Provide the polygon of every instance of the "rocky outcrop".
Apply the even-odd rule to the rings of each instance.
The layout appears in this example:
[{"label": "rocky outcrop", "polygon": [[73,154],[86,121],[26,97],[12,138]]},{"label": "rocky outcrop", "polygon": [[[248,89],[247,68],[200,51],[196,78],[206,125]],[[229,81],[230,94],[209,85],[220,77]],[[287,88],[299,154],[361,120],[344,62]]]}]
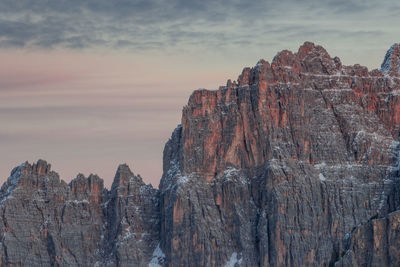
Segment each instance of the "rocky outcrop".
[{"label": "rocky outcrop", "polygon": [[25,163],[14,169],[0,192],[0,232],[2,236],[0,247],[2,265],[105,266],[386,266],[398,266],[400,262],[400,172],[399,156],[400,108],[400,81],[399,70],[400,46],[395,43],[386,55],[381,70],[370,70],[360,65],[344,66],[338,57],[332,58],[323,47],[307,42],[295,53],[285,50],[277,54],[271,63],[261,59],[254,68],[245,68],[239,77],[214,91],[198,90],[193,93],[183,110],[182,123],[174,131],[164,150],[162,179],[158,190],[144,184],[140,176],[134,175],[125,164],[119,166],[111,190],[106,190],[100,177],[79,175],[68,184],[62,181],[46,162],[40,160],[35,164]]},{"label": "rocky outcrop", "polygon": [[[233,261],[244,266],[329,266],[341,260],[342,253],[349,250],[348,243],[354,233],[354,229],[374,218],[385,219],[389,211],[388,202],[398,175],[399,94],[400,81],[397,75],[398,44],[389,51],[384,64],[391,68],[371,71],[359,65],[343,66],[339,58],[332,58],[325,49],[312,43],[305,43],[297,53],[282,51],[269,63],[261,59],[254,68],[245,68],[236,82],[231,82],[215,91],[198,90],[193,93],[183,111],[182,124],[174,132],[164,151],[164,173],[160,186],[162,214],[161,244],[166,253],[168,266],[187,265],[194,262],[200,266],[222,266]],[[362,263],[359,258],[352,258],[351,264]],[[395,245],[391,240],[381,246]],[[368,243],[370,250],[375,249]],[[362,237],[354,240],[366,240]]]},{"label": "rocky outcrop", "polygon": [[394,75],[399,75],[400,71],[400,44],[394,44],[387,52],[384,60],[381,66],[381,70],[383,73],[387,73],[393,76]]},{"label": "rocky outcrop", "polygon": [[119,266],[146,266],[152,258],[153,252],[159,244],[159,222],[160,224],[158,193],[151,185],[145,185],[140,176],[135,176],[130,170],[128,166],[124,164],[119,166],[111,190],[108,195],[107,201],[104,204],[106,211],[105,217],[106,221],[106,231],[105,246],[108,257],[107,265],[112,264]]},{"label": "rocky outcrop", "polygon": [[140,177],[132,174],[127,165],[120,165],[111,192],[104,188],[102,179],[95,175],[91,175],[87,178],[80,174],[68,184],[61,180],[56,172],[50,171],[50,165],[40,159],[36,164],[25,163],[15,168],[1,189],[0,212],[0,231],[1,235],[0,252],[1,266],[127,266],[131,265],[140,266],[147,266],[158,243],[158,208],[157,191],[149,185],[145,185]]}]

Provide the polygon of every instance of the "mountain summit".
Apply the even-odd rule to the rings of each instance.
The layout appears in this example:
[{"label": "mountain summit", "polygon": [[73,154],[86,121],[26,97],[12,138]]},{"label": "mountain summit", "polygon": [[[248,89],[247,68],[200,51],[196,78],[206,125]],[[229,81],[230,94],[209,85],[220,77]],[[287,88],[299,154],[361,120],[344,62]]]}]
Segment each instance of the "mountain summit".
[{"label": "mountain summit", "polygon": [[389,72],[393,74],[399,74],[400,72],[400,44],[398,43],[392,46],[387,52],[384,60],[381,66],[381,71],[385,73]]},{"label": "mountain summit", "polygon": [[14,169],[0,191],[0,252],[2,265],[23,266],[285,266],[400,266],[400,212],[399,153],[400,109],[399,44],[393,45],[386,54],[381,70],[369,70],[361,65],[344,66],[338,57],[331,57],[323,47],[306,41],[296,53],[285,50],[277,54],[271,63],[261,59],[253,68],[245,68],[236,81],[229,81],[217,90],[195,90],[183,110],[182,121],[164,147],[162,179],[158,190],[147,185],[124,164],[119,166],[111,190],[104,189],[102,180],[95,175],[77,177],[68,184],[61,180],[44,160],[33,164],[25,163]]}]

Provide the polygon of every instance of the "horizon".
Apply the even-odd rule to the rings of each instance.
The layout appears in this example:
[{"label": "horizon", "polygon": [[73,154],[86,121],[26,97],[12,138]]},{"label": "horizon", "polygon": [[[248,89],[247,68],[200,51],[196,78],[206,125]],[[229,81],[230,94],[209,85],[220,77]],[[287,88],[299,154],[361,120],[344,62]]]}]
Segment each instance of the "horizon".
[{"label": "horizon", "polygon": [[371,69],[379,68],[391,44],[398,43],[399,30],[396,22],[400,4],[395,1],[387,1],[377,6],[373,1],[329,1],[317,2],[309,0],[298,3],[293,0],[282,3],[256,1],[244,4],[236,1],[194,3],[178,1],[165,1],[140,3],[76,2],[63,1],[49,4],[39,0],[32,6],[29,1],[21,1],[18,5],[7,0],[0,3],[0,122],[3,126],[0,131],[2,154],[0,160],[0,184],[5,181],[13,168],[28,160],[31,164],[41,158],[47,161],[63,180],[68,182],[80,172],[87,176],[91,173],[99,174],[109,189],[119,164],[127,163],[135,174],[140,174],[144,181],[157,187],[162,174],[162,151],[174,128],[180,123],[181,111],[192,91],[201,88],[216,89],[230,79],[235,80],[245,66],[253,66],[262,58],[270,62],[277,52],[286,49],[296,52],[299,46],[308,40],[324,47],[332,57],[338,56],[344,65],[360,64]]}]

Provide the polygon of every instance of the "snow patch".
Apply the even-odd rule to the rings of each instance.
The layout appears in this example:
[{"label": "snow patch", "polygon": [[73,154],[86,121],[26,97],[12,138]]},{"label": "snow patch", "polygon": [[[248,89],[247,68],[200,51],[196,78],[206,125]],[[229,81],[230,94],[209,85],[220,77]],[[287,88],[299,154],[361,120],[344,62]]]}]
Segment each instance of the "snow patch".
[{"label": "snow patch", "polygon": [[107,200],[105,203],[101,204],[103,206],[107,208],[110,201],[111,200]]},{"label": "snow patch", "polygon": [[6,183],[4,183],[1,189],[2,192],[3,191],[5,186],[8,186],[6,191],[0,201],[0,205],[4,203],[7,199],[11,199],[14,197],[10,194],[14,191],[14,189],[18,187],[18,185],[21,175],[21,171],[22,169],[25,165],[25,163],[24,163],[19,166],[13,169],[11,173],[11,176],[8,178]]},{"label": "snow patch", "polygon": [[228,177],[232,177],[230,176],[234,175],[236,176],[238,174],[239,170],[235,168],[231,167],[227,168],[224,172],[224,175]]},{"label": "snow patch", "polygon": [[85,199],[83,200],[69,200],[65,203],[69,204],[73,203],[77,205],[78,204],[89,204],[89,201]]},{"label": "snow patch", "polygon": [[390,49],[388,50],[386,54],[383,62],[381,66],[381,72],[389,72],[390,70],[391,63],[392,57],[394,51],[395,45],[392,45]]},{"label": "snow patch", "polygon": [[249,182],[246,177],[242,175],[239,169],[229,166],[227,169],[225,169],[222,175],[224,177],[224,181],[228,181],[237,180],[242,184],[248,184]]},{"label": "snow patch", "polygon": [[322,181],[326,181],[326,177],[321,173],[319,175],[319,179]]},{"label": "snow patch", "polygon": [[350,233],[346,233],[344,237],[345,240],[347,240],[351,238],[351,234]]},{"label": "snow patch", "polygon": [[236,252],[233,252],[230,258],[230,260],[226,263],[225,267],[235,267],[237,263],[238,265],[241,264],[242,260],[243,259],[238,259],[238,256]]},{"label": "snow patch", "polygon": [[[400,96],[400,90],[393,90],[387,95],[396,96]],[[399,67],[399,73],[400,71],[400,65]]]},{"label": "snow patch", "polygon": [[49,227],[48,226],[51,222],[51,218],[48,216],[45,222],[42,223],[40,227],[40,232],[42,232],[45,228]]},{"label": "snow patch", "polygon": [[130,226],[126,229],[125,234],[122,239],[122,241],[125,241],[131,238],[133,235],[130,230],[131,230],[130,227]]},{"label": "snow patch", "polygon": [[179,184],[177,185],[183,184],[189,181],[188,177],[186,176],[180,176],[176,183]]},{"label": "snow patch", "polygon": [[151,267],[162,267],[162,265],[165,259],[165,255],[161,249],[160,246],[160,244],[158,244],[152,255],[152,257],[151,261],[150,261],[148,266]]},{"label": "snow patch", "polygon": [[326,167],[326,163],[324,162],[320,162],[322,163],[316,164],[314,166],[316,169],[320,169]]},{"label": "snow patch", "polygon": [[25,163],[24,163],[19,166],[13,169],[13,170],[10,177],[9,177],[7,181],[9,185],[9,186],[7,190],[7,194],[11,193],[11,192],[17,185],[20,179],[21,173],[22,168],[24,167]]}]

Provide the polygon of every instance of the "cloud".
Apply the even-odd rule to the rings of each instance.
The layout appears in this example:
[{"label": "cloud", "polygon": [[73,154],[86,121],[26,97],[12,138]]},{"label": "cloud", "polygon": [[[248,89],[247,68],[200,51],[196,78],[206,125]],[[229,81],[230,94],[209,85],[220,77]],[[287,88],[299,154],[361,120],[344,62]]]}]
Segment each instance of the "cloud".
[{"label": "cloud", "polygon": [[[0,4],[0,47],[27,48],[38,48],[45,49],[54,48],[83,49],[95,47],[142,50],[197,48],[206,49],[210,47],[221,49],[227,46],[238,47],[245,45],[259,45],[260,41],[267,42],[275,38],[288,39],[302,37],[326,38],[335,30],[335,38],[369,38],[368,32],[384,34],[385,25],[389,26],[394,22],[386,14],[394,9],[399,9],[399,4],[392,0],[376,5],[376,1],[346,0],[302,0],[265,1],[255,0],[250,2],[235,0],[212,1],[156,0],[138,1],[116,0],[68,0],[60,1],[30,0],[2,0]],[[370,30],[374,23],[379,29]]]}]

